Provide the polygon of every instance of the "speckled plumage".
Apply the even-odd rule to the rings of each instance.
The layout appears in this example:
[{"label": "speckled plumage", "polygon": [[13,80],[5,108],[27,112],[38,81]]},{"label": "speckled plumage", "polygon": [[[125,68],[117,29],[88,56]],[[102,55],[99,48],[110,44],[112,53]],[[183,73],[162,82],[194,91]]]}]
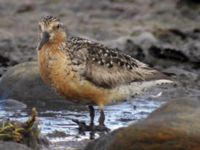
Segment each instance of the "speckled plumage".
[{"label": "speckled plumage", "polygon": [[[60,20],[53,17],[46,17],[39,22],[42,32],[48,32],[49,36],[49,40],[40,46],[38,52],[38,56],[41,75],[45,82],[51,85],[60,93],[65,96],[68,100],[73,99],[77,102],[84,102],[98,105],[102,108],[106,104],[122,100],[134,93],[134,87],[136,90],[143,83],[150,81],[147,87],[152,86],[160,82],[152,82],[155,80],[166,79],[168,78],[164,74],[133,58],[116,49],[109,48],[99,43],[78,37],[69,37],[62,28],[59,28]],[[145,89],[145,83],[141,87]],[[131,83],[139,83],[138,85]]]},{"label": "speckled plumage", "polygon": [[114,88],[121,85],[128,84],[132,82],[141,81],[146,81],[158,79],[163,79],[168,77],[161,73],[156,70],[149,67],[145,64],[135,59],[130,56],[123,53],[117,49],[111,49],[99,43],[93,42],[82,38],[76,37],[72,37],[67,40],[68,49],[76,63],[84,65],[84,70],[82,70],[82,76],[97,86],[105,88]]},{"label": "speckled plumage", "polygon": [[45,24],[48,25],[52,22],[57,21],[61,21],[57,18],[52,16],[45,16],[47,17],[43,17],[40,19],[40,23],[41,22]]}]

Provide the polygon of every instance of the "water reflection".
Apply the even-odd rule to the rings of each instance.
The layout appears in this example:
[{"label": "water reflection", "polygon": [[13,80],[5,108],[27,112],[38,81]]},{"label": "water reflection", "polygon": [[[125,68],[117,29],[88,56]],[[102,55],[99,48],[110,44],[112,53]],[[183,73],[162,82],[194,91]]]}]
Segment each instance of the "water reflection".
[{"label": "water reflection", "polygon": [[[77,125],[71,120],[74,119],[82,120],[89,124],[89,114],[87,109],[79,110],[80,111],[74,110],[65,110],[67,109],[57,110],[58,111],[43,108],[43,109],[39,111],[39,119],[38,117],[39,125],[40,129],[41,127],[41,132],[46,135],[53,133],[56,131],[63,132],[67,135],[61,138],[54,136],[49,137],[51,141],[57,141],[70,139],[71,140],[81,140],[92,137],[98,138],[100,133],[90,133],[88,132],[79,134],[77,127]],[[163,102],[159,101],[155,101],[148,99],[143,99],[139,98],[141,99],[136,99],[132,101],[128,101],[121,103],[105,107],[105,113],[106,117],[105,124],[112,130],[129,125],[131,123],[133,123],[140,119],[147,117],[149,113],[150,113],[155,109],[159,107]],[[25,106],[20,103],[16,103],[15,100],[13,106],[10,101],[8,106],[5,101],[1,101],[0,106],[0,116],[1,120],[8,118],[13,120],[17,120],[24,121],[26,120],[30,112],[30,108],[26,108]],[[96,111],[95,112],[95,122],[97,125],[99,114],[98,107],[94,107]],[[22,105],[24,107],[18,107]],[[15,108],[15,104],[17,104],[16,106]]]}]

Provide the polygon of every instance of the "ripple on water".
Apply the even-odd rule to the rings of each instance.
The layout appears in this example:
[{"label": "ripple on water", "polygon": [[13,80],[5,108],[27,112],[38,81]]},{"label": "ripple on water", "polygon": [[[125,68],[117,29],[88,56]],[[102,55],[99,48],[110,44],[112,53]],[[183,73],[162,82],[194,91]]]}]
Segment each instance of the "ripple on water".
[{"label": "ripple on water", "polygon": [[[56,131],[66,132],[66,136],[65,138],[53,137],[49,137],[49,138],[52,142],[66,140],[81,140],[89,138],[90,134],[89,133],[81,134],[78,133],[77,126],[74,122],[70,121],[73,119],[77,119],[86,121],[86,123],[89,123],[89,115],[88,111],[78,111],[80,112],[74,111],[64,110],[54,111],[46,109],[47,110],[43,109],[43,111],[39,113],[39,127],[41,128],[41,132],[46,135],[47,135]],[[117,129],[117,128],[126,126],[139,120],[139,119],[143,119],[147,117],[150,113],[164,103],[163,101],[151,100],[147,98],[141,98],[141,96],[138,100],[137,98],[132,101],[128,101],[121,103],[113,105],[106,106],[105,109],[106,120],[105,124],[112,130]],[[17,109],[11,110],[13,109],[4,109],[8,107],[6,107],[0,103],[0,116],[1,120],[4,119],[9,118],[13,120],[17,120],[24,121],[26,120],[28,116],[28,112],[30,112],[30,108],[24,108],[21,110]],[[95,122],[97,125],[98,121],[99,114],[98,110],[98,107],[95,107],[96,112]],[[97,133],[96,137],[100,136]]]}]

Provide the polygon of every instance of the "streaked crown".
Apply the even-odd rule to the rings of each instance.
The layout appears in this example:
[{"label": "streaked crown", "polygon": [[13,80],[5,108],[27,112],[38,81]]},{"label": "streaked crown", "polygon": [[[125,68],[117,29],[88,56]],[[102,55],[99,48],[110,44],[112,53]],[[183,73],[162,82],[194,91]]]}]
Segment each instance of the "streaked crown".
[{"label": "streaked crown", "polygon": [[58,22],[61,20],[53,16],[44,16],[46,17],[42,17],[40,21],[41,22],[45,24],[46,25],[48,25],[52,22]]}]

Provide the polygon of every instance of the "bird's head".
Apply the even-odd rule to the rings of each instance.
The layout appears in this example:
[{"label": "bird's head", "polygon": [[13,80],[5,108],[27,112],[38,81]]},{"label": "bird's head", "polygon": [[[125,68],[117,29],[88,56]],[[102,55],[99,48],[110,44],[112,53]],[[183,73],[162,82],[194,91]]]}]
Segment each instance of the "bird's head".
[{"label": "bird's head", "polygon": [[65,41],[66,35],[66,34],[63,28],[63,25],[58,18],[51,16],[45,16],[47,17],[43,17],[39,22],[40,42],[38,46],[38,50],[42,50],[41,49],[44,45],[48,43],[49,44],[59,44]]}]

